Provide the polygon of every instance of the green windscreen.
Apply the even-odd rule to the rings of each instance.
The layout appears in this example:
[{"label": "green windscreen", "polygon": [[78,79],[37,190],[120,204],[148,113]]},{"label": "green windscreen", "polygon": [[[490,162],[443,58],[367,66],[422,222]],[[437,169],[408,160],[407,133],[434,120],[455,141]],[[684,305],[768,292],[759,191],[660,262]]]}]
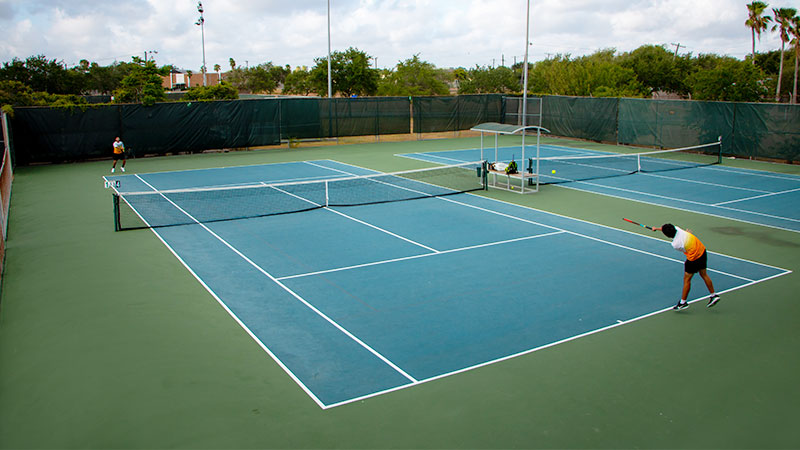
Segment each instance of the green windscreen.
[{"label": "green windscreen", "polygon": [[418,133],[424,133],[466,130],[478,124],[488,122],[501,122],[503,118],[503,97],[498,94],[490,94],[486,95],[465,95],[453,97],[413,97],[413,132]]},{"label": "green windscreen", "polygon": [[736,104],[735,133],[733,153],[740,156],[773,159],[791,162],[800,161],[800,105],[750,104]]},{"label": "green windscreen", "polygon": [[617,114],[619,99],[613,98],[586,98],[578,97],[544,96],[542,107],[542,127],[549,129],[554,135],[566,136],[605,142],[616,142]]},{"label": "green windscreen", "polygon": [[664,148],[677,148],[717,141],[721,135],[723,144],[722,153],[729,153],[732,148],[734,117],[734,103],[720,102],[630,99],[619,99],[619,143],[623,144]]},{"label": "green windscreen", "polygon": [[365,98],[346,98],[320,99],[319,108],[319,114],[320,130],[322,137],[335,137],[392,134],[406,134],[410,132],[410,100],[406,97],[367,97]]}]

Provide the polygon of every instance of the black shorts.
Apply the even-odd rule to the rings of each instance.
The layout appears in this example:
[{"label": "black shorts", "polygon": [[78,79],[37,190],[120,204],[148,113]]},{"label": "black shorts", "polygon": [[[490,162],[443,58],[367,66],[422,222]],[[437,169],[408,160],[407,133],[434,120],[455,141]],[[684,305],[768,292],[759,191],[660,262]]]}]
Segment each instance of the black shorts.
[{"label": "black shorts", "polygon": [[690,274],[694,274],[698,272],[707,268],[707,253],[706,251],[697,259],[693,261],[685,260],[685,272]]},{"label": "black shorts", "polygon": [[115,161],[120,159],[124,160],[126,159],[125,154],[125,152],[121,152],[123,153],[113,153],[113,158]]}]

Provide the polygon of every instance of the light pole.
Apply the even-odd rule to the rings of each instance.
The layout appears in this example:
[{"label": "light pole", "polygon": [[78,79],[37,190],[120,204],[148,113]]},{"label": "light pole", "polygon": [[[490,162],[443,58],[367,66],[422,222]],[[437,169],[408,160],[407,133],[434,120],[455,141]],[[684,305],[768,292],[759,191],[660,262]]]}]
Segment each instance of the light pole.
[{"label": "light pole", "polygon": [[207,86],[206,73],[206,61],[205,57],[204,34],[204,19],[203,14],[204,10],[202,4],[202,2],[198,2],[197,9],[200,14],[200,18],[198,20],[195,24],[200,26],[201,28],[202,47],[203,59],[202,74],[203,72],[203,86]]},{"label": "light pole", "polygon": [[528,63],[529,49],[530,41],[529,43],[530,0],[527,1],[526,20],[526,29],[525,48],[523,70],[523,94],[522,117],[522,142],[523,150],[524,152],[525,138],[525,130],[524,128],[527,124],[527,99],[528,77]]},{"label": "light pole", "polygon": [[326,3],[328,4],[328,62],[327,60],[328,68],[328,97],[331,98],[332,96],[332,87],[331,64],[331,44],[330,21],[330,0]]},{"label": "light pole", "polygon": [[[148,55],[158,54],[158,51],[145,51],[145,60],[144,58],[145,64],[148,60]],[[153,59],[154,61],[154,56]]]}]

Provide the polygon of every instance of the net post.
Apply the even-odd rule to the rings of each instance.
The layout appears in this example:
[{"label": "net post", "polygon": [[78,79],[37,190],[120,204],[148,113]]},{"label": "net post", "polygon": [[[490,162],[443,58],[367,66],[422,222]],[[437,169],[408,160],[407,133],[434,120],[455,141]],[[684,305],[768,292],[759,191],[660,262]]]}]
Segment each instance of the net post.
[{"label": "net post", "polygon": [[483,190],[487,190],[489,189],[488,184],[488,161],[484,159],[481,163],[481,167],[482,175],[481,179],[483,187]]},{"label": "net post", "polygon": [[114,223],[115,231],[121,231],[120,220],[119,194],[115,193],[112,194],[113,201]]},{"label": "net post", "polygon": [[717,164],[721,164],[722,162],[722,136],[719,136],[718,139],[718,145]]},{"label": "net post", "polygon": [[330,202],[329,201],[329,181],[327,180],[326,179],[324,183],[325,189],[325,207],[329,207]]},{"label": "net post", "polygon": [[480,133],[480,156],[481,160],[483,160],[484,146],[484,133],[482,130]]}]

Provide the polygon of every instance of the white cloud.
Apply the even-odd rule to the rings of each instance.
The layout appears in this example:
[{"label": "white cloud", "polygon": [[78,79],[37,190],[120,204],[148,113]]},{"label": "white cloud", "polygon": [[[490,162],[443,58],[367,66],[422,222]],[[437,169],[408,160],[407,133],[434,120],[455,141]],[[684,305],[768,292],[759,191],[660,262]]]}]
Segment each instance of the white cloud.
[{"label": "white cloud", "polygon": [[[197,70],[202,66],[201,28],[194,24],[199,17],[196,0],[135,0],[123,2],[98,2],[94,0],[0,0],[0,27],[8,31],[0,45],[0,62],[40,54],[76,65],[80,59],[88,59],[104,65],[155,49],[157,62]],[[379,67],[389,67],[416,54],[439,67],[487,65],[521,61],[524,52],[525,0],[331,0],[332,50],[357,48],[378,59]],[[580,56],[608,47],[627,52],[644,44],[681,44],[681,52],[729,54],[742,59],[750,50],[750,35],[744,24],[746,17],[745,1],[735,0],[538,0],[531,2],[531,61],[559,53]],[[206,65],[227,67],[231,57],[241,64],[253,65],[269,61],[279,64],[314,66],[314,58],[327,55],[327,1],[317,0],[204,0]],[[776,36],[768,31],[756,47],[763,51],[780,47]],[[787,6],[796,6],[798,0],[791,0]]]}]

